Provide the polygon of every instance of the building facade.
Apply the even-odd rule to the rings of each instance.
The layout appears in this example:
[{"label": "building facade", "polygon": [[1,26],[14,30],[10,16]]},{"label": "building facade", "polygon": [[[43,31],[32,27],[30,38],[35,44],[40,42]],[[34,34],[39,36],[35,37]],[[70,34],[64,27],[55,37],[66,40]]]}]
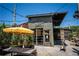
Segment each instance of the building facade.
[{"label": "building facade", "polygon": [[61,26],[60,25],[66,14],[66,12],[62,12],[64,13],[51,13],[43,14],[29,15],[27,17],[29,20],[28,24],[28,28],[33,30],[34,32],[34,36],[33,34],[34,39],[34,43],[37,45],[43,45],[54,46],[54,41],[60,39],[60,29],[56,29],[53,27],[57,26]]}]

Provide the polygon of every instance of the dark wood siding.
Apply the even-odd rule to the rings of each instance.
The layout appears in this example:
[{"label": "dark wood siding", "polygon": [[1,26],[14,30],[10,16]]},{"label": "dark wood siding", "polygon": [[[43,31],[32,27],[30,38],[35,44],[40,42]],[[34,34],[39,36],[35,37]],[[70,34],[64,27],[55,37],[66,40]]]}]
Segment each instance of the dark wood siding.
[{"label": "dark wood siding", "polygon": [[42,22],[46,23],[51,22],[52,18],[51,16],[48,16],[44,17],[35,17],[29,18],[29,22],[32,23]]}]

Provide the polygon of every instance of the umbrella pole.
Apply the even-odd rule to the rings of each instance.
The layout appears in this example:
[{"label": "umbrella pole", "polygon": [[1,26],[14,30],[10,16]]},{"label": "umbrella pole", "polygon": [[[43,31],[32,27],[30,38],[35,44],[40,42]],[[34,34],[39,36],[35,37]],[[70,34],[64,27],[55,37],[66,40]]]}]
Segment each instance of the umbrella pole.
[{"label": "umbrella pole", "polygon": [[32,43],[34,46],[34,35],[30,36],[32,37]]},{"label": "umbrella pole", "polygon": [[14,32],[12,35],[12,39],[11,44],[13,45],[14,36]]},{"label": "umbrella pole", "polygon": [[[18,46],[20,46],[20,41],[18,39]],[[20,36],[18,34],[19,38],[20,40]]]},{"label": "umbrella pole", "polygon": [[23,41],[22,48],[26,48],[24,46],[23,34],[22,35],[22,39]]}]

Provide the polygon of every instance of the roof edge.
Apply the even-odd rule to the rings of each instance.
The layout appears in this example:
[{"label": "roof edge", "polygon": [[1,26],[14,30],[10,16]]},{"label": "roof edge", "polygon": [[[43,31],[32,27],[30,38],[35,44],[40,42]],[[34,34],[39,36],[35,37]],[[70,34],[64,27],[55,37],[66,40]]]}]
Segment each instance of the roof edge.
[{"label": "roof edge", "polygon": [[52,16],[56,14],[66,14],[68,12],[59,12],[55,13],[48,13],[38,14],[30,15],[26,16],[26,18],[35,17],[47,16]]}]

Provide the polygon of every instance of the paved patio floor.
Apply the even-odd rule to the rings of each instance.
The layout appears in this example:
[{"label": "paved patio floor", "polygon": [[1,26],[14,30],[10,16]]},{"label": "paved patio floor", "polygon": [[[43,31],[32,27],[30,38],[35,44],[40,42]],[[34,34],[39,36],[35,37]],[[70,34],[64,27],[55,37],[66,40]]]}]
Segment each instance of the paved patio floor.
[{"label": "paved patio floor", "polygon": [[[54,47],[46,46],[35,46],[35,47],[37,50],[37,55],[40,56],[78,56],[79,48],[79,47],[71,46],[69,41],[67,39],[65,43],[67,44],[65,53],[64,51],[60,51],[60,45],[55,45]],[[73,48],[74,48],[74,49],[73,50]],[[75,51],[75,49],[76,49],[76,50]]]}]

